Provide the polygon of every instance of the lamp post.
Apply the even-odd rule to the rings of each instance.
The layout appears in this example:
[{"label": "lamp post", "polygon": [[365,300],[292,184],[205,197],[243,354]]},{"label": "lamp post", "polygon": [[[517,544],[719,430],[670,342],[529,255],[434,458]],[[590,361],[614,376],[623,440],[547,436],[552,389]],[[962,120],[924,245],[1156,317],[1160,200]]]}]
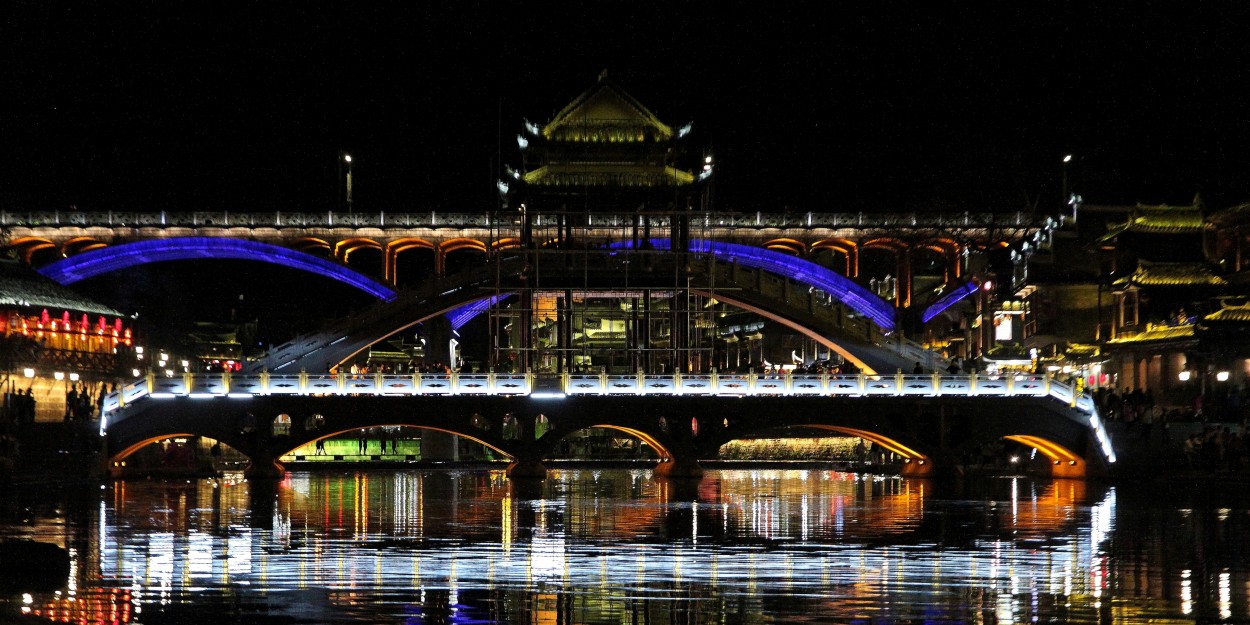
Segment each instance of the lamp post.
[{"label": "lamp post", "polygon": [[353,160],[351,154],[345,154],[344,159],[346,166],[345,191],[345,200],[350,215],[353,211],[353,190],[352,167]]},{"label": "lamp post", "polygon": [[[1073,158],[1073,154],[1065,154],[1062,159],[1062,204],[1065,208],[1069,205],[1068,176],[1068,167]],[[1075,222],[1076,217],[1075,212],[1073,212],[1072,217]]]}]

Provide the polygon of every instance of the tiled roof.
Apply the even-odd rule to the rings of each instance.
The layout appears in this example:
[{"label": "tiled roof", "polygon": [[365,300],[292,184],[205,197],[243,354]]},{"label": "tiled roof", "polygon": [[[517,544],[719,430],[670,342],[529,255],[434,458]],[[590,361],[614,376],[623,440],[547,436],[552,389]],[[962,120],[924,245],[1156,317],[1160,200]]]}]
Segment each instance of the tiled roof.
[{"label": "tiled roof", "polygon": [[45,308],[54,313],[64,310],[111,316],[123,316],[120,312],[107,306],[93,301],[13,261],[0,261],[0,308],[18,307]]},{"label": "tiled roof", "polygon": [[663,123],[645,106],[601,75],[598,83],[580,95],[556,115],[554,119],[542,129],[542,135],[548,139],[558,141],[605,143],[627,143],[665,141],[672,139],[675,133],[670,127]]},{"label": "tiled roof", "polygon": [[1191,339],[1195,336],[1195,326],[1191,324],[1171,326],[1165,325],[1147,324],[1147,330],[1134,335],[1119,337],[1108,342],[1112,344],[1122,344]]},{"label": "tiled roof", "polygon": [[1069,358],[1083,358],[1098,355],[1099,349],[1099,345],[1083,344],[1079,344],[1073,343],[1068,346],[1064,353]]},{"label": "tiled roof", "polygon": [[1167,263],[1161,262],[1139,261],[1138,266],[1132,275],[1117,280],[1112,284],[1116,288],[1124,288],[1130,284],[1143,287],[1174,286],[1227,286],[1228,282],[1222,277],[1215,275],[1208,264],[1200,262]]},{"label": "tiled roof", "polygon": [[1151,205],[1137,204],[1127,222],[1113,226],[1108,233],[1099,240],[1104,241],[1110,240],[1125,232],[1133,232],[1155,234],[1192,234],[1201,232],[1207,227],[1199,205],[1187,206]]},{"label": "tiled roof", "polygon": [[1226,305],[1219,310],[1203,317],[1204,321],[1243,323],[1250,322],[1250,304],[1230,305]]}]

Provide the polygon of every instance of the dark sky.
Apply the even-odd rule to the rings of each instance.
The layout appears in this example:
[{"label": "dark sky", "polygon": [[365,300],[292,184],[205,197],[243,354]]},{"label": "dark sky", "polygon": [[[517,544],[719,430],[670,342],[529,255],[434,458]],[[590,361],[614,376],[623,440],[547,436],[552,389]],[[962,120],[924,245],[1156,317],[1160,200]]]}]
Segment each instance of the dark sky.
[{"label": "dark sky", "polygon": [[1246,14],[1233,3],[992,3],[952,3],[915,9],[903,3],[819,3],[718,10],[717,3],[582,3],[560,7],[513,2],[406,2],[104,3],[13,0],[0,10],[0,207],[8,209],[296,211],[334,207],[340,149],[354,154],[357,211],[480,211],[492,207],[499,162],[519,164],[514,138],[524,117],[542,123],[594,82],[601,70],[674,127],[693,120],[695,148],[709,148],[718,160],[716,206],[725,210],[1011,210],[1059,203],[1063,153],[1077,154],[1069,170],[1072,187],[1092,203],[1187,202],[1199,191],[1213,209],[1250,200],[1250,112],[1241,93],[1247,90]]}]

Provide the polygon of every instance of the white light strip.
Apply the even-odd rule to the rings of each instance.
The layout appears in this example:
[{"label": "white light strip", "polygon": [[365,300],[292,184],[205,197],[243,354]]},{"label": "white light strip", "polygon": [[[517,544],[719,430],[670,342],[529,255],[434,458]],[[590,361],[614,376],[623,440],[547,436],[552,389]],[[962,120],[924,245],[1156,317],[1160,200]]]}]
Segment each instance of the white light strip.
[{"label": "white light strip", "polygon": [[554,392],[536,392],[529,395],[532,399],[566,399],[566,393]]},{"label": "white light strip", "polygon": [[210,393],[190,393],[189,396],[192,399],[210,399],[220,396]]},{"label": "white light strip", "polygon": [[232,399],[251,399],[257,396],[250,393],[229,393],[225,396]]},{"label": "white light strip", "polygon": [[177,395],[173,393],[152,393],[147,396],[154,399],[171,399],[177,397]]}]

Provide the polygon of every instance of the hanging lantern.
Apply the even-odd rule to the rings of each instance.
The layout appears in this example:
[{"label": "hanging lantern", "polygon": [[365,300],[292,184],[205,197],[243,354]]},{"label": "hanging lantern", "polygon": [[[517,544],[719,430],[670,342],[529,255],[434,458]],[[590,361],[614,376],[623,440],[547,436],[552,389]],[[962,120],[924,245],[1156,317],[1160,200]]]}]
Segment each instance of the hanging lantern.
[{"label": "hanging lantern", "polygon": [[40,323],[41,327],[50,324],[50,317],[49,313],[47,309],[43,309],[40,318]]}]

